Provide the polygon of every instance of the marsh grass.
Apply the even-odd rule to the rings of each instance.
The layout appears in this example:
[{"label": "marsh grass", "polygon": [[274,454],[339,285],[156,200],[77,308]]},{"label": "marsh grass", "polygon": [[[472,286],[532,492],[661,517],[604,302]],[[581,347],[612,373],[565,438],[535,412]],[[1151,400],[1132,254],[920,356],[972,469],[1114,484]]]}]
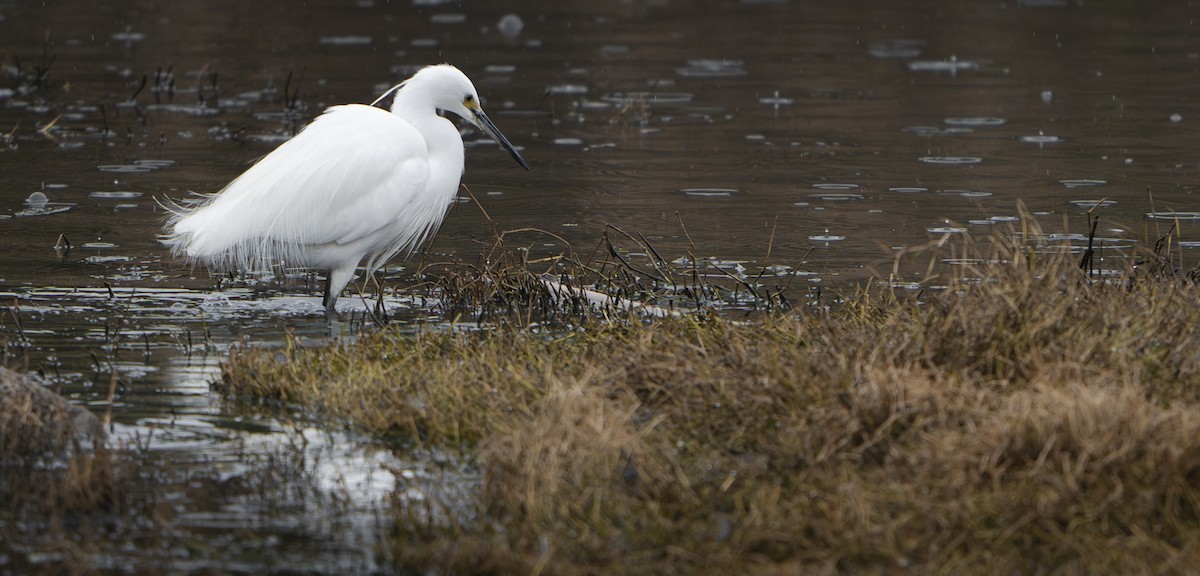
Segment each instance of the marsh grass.
[{"label": "marsh grass", "polygon": [[941,248],[973,257],[945,280],[947,288],[905,299],[881,284],[865,286],[833,307],[808,307],[745,321],[706,313],[654,320],[605,318],[556,329],[510,326],[485,331],[406,334],[389,329],[318,349],[237,350],[223,371],[223,392],[269,405],[312,407],[331,418],[390,440],[411,459],[449,453],[481,477],[466,503],[428,488],[420,498],[396,496],[391,551],[397,565],[422,572],[572,574],[673,573],[1182,573],[1200,558],[1200,291],[1170,266],[1112,281],[1092,277],[1075,256],[1034,246],[1035,229]]},{"label": "marsh grass", "polygon": [[[783,311],[793,306],[785,295],[794,277],[794,270],[781,276],[766,274],[766,266],[756,274],[728,271],[712,261],[696,258],[693,252],[675,262],[668,262],[646,237],[609,225],[595,245],[581,252],[556,233],[534,228],[499,230],[481,204],[474,202],[493,232],[492,240],[482,247],[475,261],[422,259],[416,275],[421,280],[404,288],[407,292],[427,295],[442,315],[458,322],[505,326],[554,325],[576,325],[600,318],[620,317],[631,308],[643,315],[659,316],[706,310]],[[376,306],[375,318],[382,318],[382,307]],[[679,226],[686,236],[686,226],[680,220]]]}]

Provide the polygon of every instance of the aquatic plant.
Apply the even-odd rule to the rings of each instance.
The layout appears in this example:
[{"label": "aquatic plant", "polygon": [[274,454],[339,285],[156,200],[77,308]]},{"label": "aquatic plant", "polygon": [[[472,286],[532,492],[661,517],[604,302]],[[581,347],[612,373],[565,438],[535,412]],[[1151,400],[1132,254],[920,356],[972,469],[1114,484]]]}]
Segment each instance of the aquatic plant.
[{"label": "aquatic plant", "polygon": [[1026,242],[1031,234],[1010,234],[957,246],[975,257],[942,289],[902,298],[881,283],[861,288],[831,308],[804,307],[747,321],[706,313],[656,319],[582,321],[585,329],[508,326],[475,332],[385,330],[323,348],[240,349],[225,368],[220,390],[260,406],[313,407],[326,417],[390,440],[409,458],[444,462],[445,484],[402,486],[395,498],[391,551],[398,565],[419,571],[521,573],[767,573],[792,572],[1100,573],[1169,572],[1200,559],[1200,356],[1200,292],[1182,275],[1161,267],[1112,282],[1088,276],[1074,256],[1044,252]]}]

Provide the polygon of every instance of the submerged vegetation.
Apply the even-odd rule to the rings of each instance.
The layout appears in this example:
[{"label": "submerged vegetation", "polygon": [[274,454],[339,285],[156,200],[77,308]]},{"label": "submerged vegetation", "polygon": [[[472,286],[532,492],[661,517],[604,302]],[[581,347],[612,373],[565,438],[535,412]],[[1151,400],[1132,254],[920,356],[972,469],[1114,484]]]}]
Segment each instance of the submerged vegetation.
[{"label": "submerged vegetation", "polygon": [[[810,306],[747,320],[702,313],[647,321],[632,315],[554,327],[512,324],[488,331],[404,333],[389,329],[319,348],[237,350],[223,372],[225,394],[269,406],[303,406],[389,441],[416,460],[444,462],[444,485],[400,487],[395,498],[390,554],[401,567],[439,573],[894,573],[1174,573],[1200,560],[1200,291],[1158,254],[1112,281],[1092,276],[1095,262],[1032,249],[1021,241],[1000,239],[988,247],[964,246],[974,257],[943,290],[902,298],[884,286],[866,287],[834,306]],[[510,281],[510,285],[537,287],[536,281]],[[503,286],[490,276],[476,285]]]}]

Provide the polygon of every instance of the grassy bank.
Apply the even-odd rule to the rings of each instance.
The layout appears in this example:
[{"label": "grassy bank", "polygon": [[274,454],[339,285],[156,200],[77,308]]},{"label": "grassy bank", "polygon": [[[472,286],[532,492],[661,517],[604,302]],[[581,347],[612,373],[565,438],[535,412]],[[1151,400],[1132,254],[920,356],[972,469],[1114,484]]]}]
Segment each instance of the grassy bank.
[{"label": "grassy bank", "polygon": [[900,300],[886,291],[865,290],[829,312],[799,312],[744,322],[708,316],[590,325],[581,330],[502,329],[482,333],[405,335],[385,330],[356,342],[317,349],[240,350],[225,368],[224,389],[231,395],[306,406],[393,441],[415,458],[448,453],[478,472],[482,482],[463,502],[428,492],[424,501],[397,497],[391,551],[398,564],[418,571],[568,574],[673,573],[1180,573],[1200,560],[1200,291],[1182,279],[1162,273],[1117,283],[1094,283],[1065,257],[1035,256],[1017,247],[970,269],[946,291]]}]

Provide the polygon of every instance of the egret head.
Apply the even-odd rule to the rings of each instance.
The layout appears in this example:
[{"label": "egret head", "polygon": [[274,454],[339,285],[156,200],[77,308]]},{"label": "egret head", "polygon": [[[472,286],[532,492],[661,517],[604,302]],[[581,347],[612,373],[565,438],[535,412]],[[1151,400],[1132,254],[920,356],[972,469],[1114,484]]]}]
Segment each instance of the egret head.
[{"label": "egret head", "polygon": [[498,143],[526,170],[530,169],[526,161],[483,111],[477,91],[467,76],[455,67],[447,64],[424,67],[403,83],[392,90],[403,87],[393,105],[393,110],[416,91],[430,98],[435,108],[453,113],[470,122]]}]

